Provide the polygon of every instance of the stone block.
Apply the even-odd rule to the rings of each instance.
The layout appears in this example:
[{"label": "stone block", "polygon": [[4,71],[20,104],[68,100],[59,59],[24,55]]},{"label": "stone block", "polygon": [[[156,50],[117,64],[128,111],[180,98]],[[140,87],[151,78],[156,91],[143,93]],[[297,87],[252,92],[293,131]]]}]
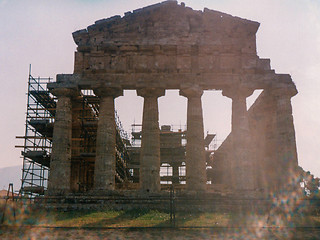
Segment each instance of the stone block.
[{"label": "stone block", "polygon": [[267,70],[271,70],[270,61],[270,59],[259,59],[257,62],[257,67],[258,69]]},{"label": "stone block", "polygon": [[103,56],[95,57],[96,56],[92,56],[90,57],[88,62],[91,70],[102,70],[106,68],[104,58]]},{"label": "stone block", "polygon": [[189,45],[178,45],[177,48],[177,55],[190,55],[191,53],[191,46]]},{"label": "stone block", "polygon": [[177,68],[179,72],[190,72],[191,68],[191,56],[187,56],[188,55],[184,56],[177,56]]},{"label": "stone block", "polygon": [[176,70],[177,66],[177,58],[174,54],[174,56],[166,55],[156,55],[154,58],[154,67],[157,71],[159,69],[166,72],[171,72]]},{"label": "stone block", "polygon": [[236,69],[240,68],[240,57],[236,56],[238,55],[230,54],[221,54],[220,57],[220,68],[223,69],[227,69],[231,70],[232,69]]},{"label": "stone block", "polygon": [[256,68],[257,64],[257,62],[258,58],[256,56],[252,55],[243,55],[241,58],[241,68],[245,69],[249,69]]},{"label": "stone block", "polygon": [[200,71],[209,72],[214,71],[214,70],[219,68],[219,58],[217,56],[211,55],[206,55],[204,56],[199,56],[199,69]]},{"label": "stone block", "polygon": [[124,45],[120,46],[119,50],[125,52],[136,52],[138,49],[138,47],[134,45]]},{"label": "stone block", "polygon": [[147,72],[154,68],[154,57],[152,56],[142,55],[138,55],[133,57],[133,68],[135,72]]},{"label": "stone block", "polygon": [[80,52],[75,52],[74,68],[74,73],[81,73],[83,71],[84,67],[84,53]]}]

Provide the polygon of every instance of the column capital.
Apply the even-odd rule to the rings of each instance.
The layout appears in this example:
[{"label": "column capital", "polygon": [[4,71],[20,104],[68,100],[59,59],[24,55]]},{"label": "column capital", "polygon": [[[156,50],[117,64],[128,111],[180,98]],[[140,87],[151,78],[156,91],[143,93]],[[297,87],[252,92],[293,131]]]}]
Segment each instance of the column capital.
[{"label": "column capital", "polygon": [[189,98],[197,97],[201,97],[203,93],[203,89],[197,86],[193,86],[191,87],[187,87],[180,89],[179,94],[182,96]]},{"label": "column capital", "polygon": [[116,98],[120,96],[123,96],[123,89],[119,87],[98,87],[93,89],[94,93],[99,97],[111,97]]},{"label": "column capital", "polygon": [[64,96],[69,97],[75,97],[79,95],[79,92],[77,88],[73,88],[59,87],[60,88],[56,88],[50,89],[50,92],[54,95],[59,98],[60,97]]},{"label": "column capital", "polygon": [[165,95],[165,89],[161,88],[143,88],[135,90],[137,91],[137,95],[143,97],[157,97],[157,98]]},{"label": "column capital", "polygon": [[234,99],[245,98],[249,97],[253,93],[254,89],[242,87],[232,87],[224,89],[223,88],[222,95],[230,98],[234,100]]}]

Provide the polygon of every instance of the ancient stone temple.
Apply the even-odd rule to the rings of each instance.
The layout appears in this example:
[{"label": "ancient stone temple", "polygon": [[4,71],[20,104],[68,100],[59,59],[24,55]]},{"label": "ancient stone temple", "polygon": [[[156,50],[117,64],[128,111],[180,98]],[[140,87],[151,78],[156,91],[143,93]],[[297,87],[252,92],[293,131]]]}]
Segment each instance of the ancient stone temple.
[{"label": "ancient stone temple", "polygon": [[[207,181],[210,177],[212,185],[222,185],[225,191],[250,193],[259,192],[276,192],[295,180],[295,173],[298,165],[291,102],[291,98],[298,93],[289,74],[278,74],[270,68],[270,60],[258,58],[256,48],[256,33],[259,27],[259,23],[212,10],[197,11],[175,1],[166,1],[117,16],[96,21],[93,25],[72,34],[77,47],[73,74],[58,74],[56,82],[47,84],[51,93],[57,97],[49,177],[48,194],[57,195],[80,191],[79,179],[83,177],[92,192],[111,192],[118,189],[118,183],[122,181],[124,190],[131,180],[120,175],[137,170],[120,157],[117,142],[123,141],[116,128],[114,102],[115,98],[122,96],[124,90],[136,90],[138,96],[144,98],[141,138],[141,146],[138,157],[139,167],[137,189],[148,192],[159,192],[161,188],[159,171],[161,162],[158,98],[165,95],[165,89],[177,89],[187,100],[187,123],[185,155],[186,175],[185,191],[205,192],[211,189]],[[207,156],[205,148],[201,97],[204,91],[220,90],[225,97],[232,99],[232,131],[217,151]],[[263,91],[251,108],[247,111],[246,98],[259,89]],[[84,101],[87,111],[80,110],[85,91],[92,91],[91,97]],[[81,125],[88,126],[84,132],[79,131]]]}]

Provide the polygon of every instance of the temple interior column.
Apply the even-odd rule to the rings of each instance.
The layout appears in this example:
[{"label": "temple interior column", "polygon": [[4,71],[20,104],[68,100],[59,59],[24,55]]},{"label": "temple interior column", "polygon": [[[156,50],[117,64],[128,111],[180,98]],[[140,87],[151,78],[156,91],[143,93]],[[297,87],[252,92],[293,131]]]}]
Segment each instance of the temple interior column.
[{"label": "temple interior column", "polygon": [[179,184],[179,164],[177,163],[173,163],[172,166],[172,183],[175,184]]},{"label": "temple interior column", "polygon": [[101,88],[94,89],[95,94],[100,97],[99,114],[96,144],[96,155],[94,173],[94,189],[99,191],[104,190],[115,190],[115,182],[116,160],[116,131],[115,118],[114,99],[119,96],[123,96],[123,90],[118,88],[105,88],[101,87]]},{"label": "temple interior column", "polygon": [[232,99],[232,141],[233,159],[231,163],[231,177],[230,181],[232,182],[233,189],[241,191],[241,190],[246,191],[254,190],[255,186],[254,167],[254,154],[252,153],[251,138],[249,126],[249,122],[247,109],[246,102],[246,98],[252,94],[253,90],[248,89],[234,88],[234,89],[223,90],[223,95],[228,97]]},{"label": "temple interior column", "polygon": [[140,174],[139,175],[139,170],[140,169],[136,168],[134,169],[133,170],[133,181],[134,183],[138,183],[139,182],[139,178]]},{"label": "temple interior column", "polygon": [[[82,101],[83,101],[82,97],[78,96],[75,98],[73,98],[72,105],[72,138],[78,139],[81,138],[81,122],[80,117],[82,106]],[[76,192],[80,190],[79,185],[81,181],[80,178],[80,171],[84,171],[81,169],[81,165],[80,161],[73,161],[71,164],[71,181],[70,183],[72,192]],[[76,157],[80,156],[81,142],[82,141],[72,141],[72,151],[71,155]]]},{"label": "temple interior column", "polygon": [[142,129],[141,151],[140,154],[140,189],[144,191],[151,192],[155,192],[160,191],[160,137],[159,122],[158,101],[158,97],[162,96],[166,93],[164,89],[154,88],[144,88],[136,90],[138,95],[144,98]]},{"label": "temple interior column", "polygon": [[51,93],[58,97],[58,101],[56,106],[56,110],[53,134],[52,147],[52,151],[50,163],[50,171],[48,185],[48,195],[65,195],[71,191],[71,157],[72,135],[72,97],[77,95],[77,91],[75,89],[61,88],[51,89]]},{"label": "temple interior column", "polygon": [[188,101],[187,112],[187,132],[186,137],[187,141],[186,150],[186,178],[187,190],[192,191],[206,191],[206,161],[205,156],[204,137],[203,118],[201,98],[203,90],[197,87],[192,88],[185,88],[180,90],[180,95],[187,97]]}]

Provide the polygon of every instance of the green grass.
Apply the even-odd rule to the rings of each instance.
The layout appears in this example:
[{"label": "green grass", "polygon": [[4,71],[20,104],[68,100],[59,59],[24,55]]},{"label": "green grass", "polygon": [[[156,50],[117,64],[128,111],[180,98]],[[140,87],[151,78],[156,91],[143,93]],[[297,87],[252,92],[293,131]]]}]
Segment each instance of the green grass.
[{"label": "green grass", "polygon": [[[16,220],[13,219],[13,209],[7,209],[6,213],[5,224],[10,225],[25,225],[51,227],[170,227],[170,213],[165,211],[135,209],[131,210],[121,210],[117,211],[113,210],[89,211],[58,211],[39,209],[32,210],[28,207],[21,207],[16,209]],[[247,227],[320,227],[320,215],[286,214],[279,214],[275,215],[269,214],[243,214],[215,212],[216,213],[204,212],[191,213],[181,212],[176,213],[176,226],[183,227]],[[0,218],[3,216],[0,211]]]},{"label": "green grass", "polygon": [[[36,224],[44,226],[84,227],[170,227],[170,214],[167,212],[161,212],[153,210],[136,210],[124,211],[87,211],[81,212],[77,211],[69,212],[46,212],[46,214],[40,213],[38,219],[43,219]],[[258,214],[244,214],[246,215],[219,213],[185,213],[181,212],[176,214],[176,226],[183,227],[227,227],[231,226],[236,227],[245,227],[243,226],[257,227],[320,227],[320,216],[314,216],[294,215],[289,218],[285,215],[276,215],[270,216],[266,214],[256,215]]]},{"label": "green grass", "polygon": [[161,212],[150,210],[151,211],[143,210],[117,211],[112,211],[101,211],[77,212],[75,215],[74,212],[56,212],[47,214],[50,216],[54,216],[54,221],[48,223],[49,225],[53,224],[57,226],[96,227],[148,227],[160,225],[164,225],[169,218],[169,214]]}]

